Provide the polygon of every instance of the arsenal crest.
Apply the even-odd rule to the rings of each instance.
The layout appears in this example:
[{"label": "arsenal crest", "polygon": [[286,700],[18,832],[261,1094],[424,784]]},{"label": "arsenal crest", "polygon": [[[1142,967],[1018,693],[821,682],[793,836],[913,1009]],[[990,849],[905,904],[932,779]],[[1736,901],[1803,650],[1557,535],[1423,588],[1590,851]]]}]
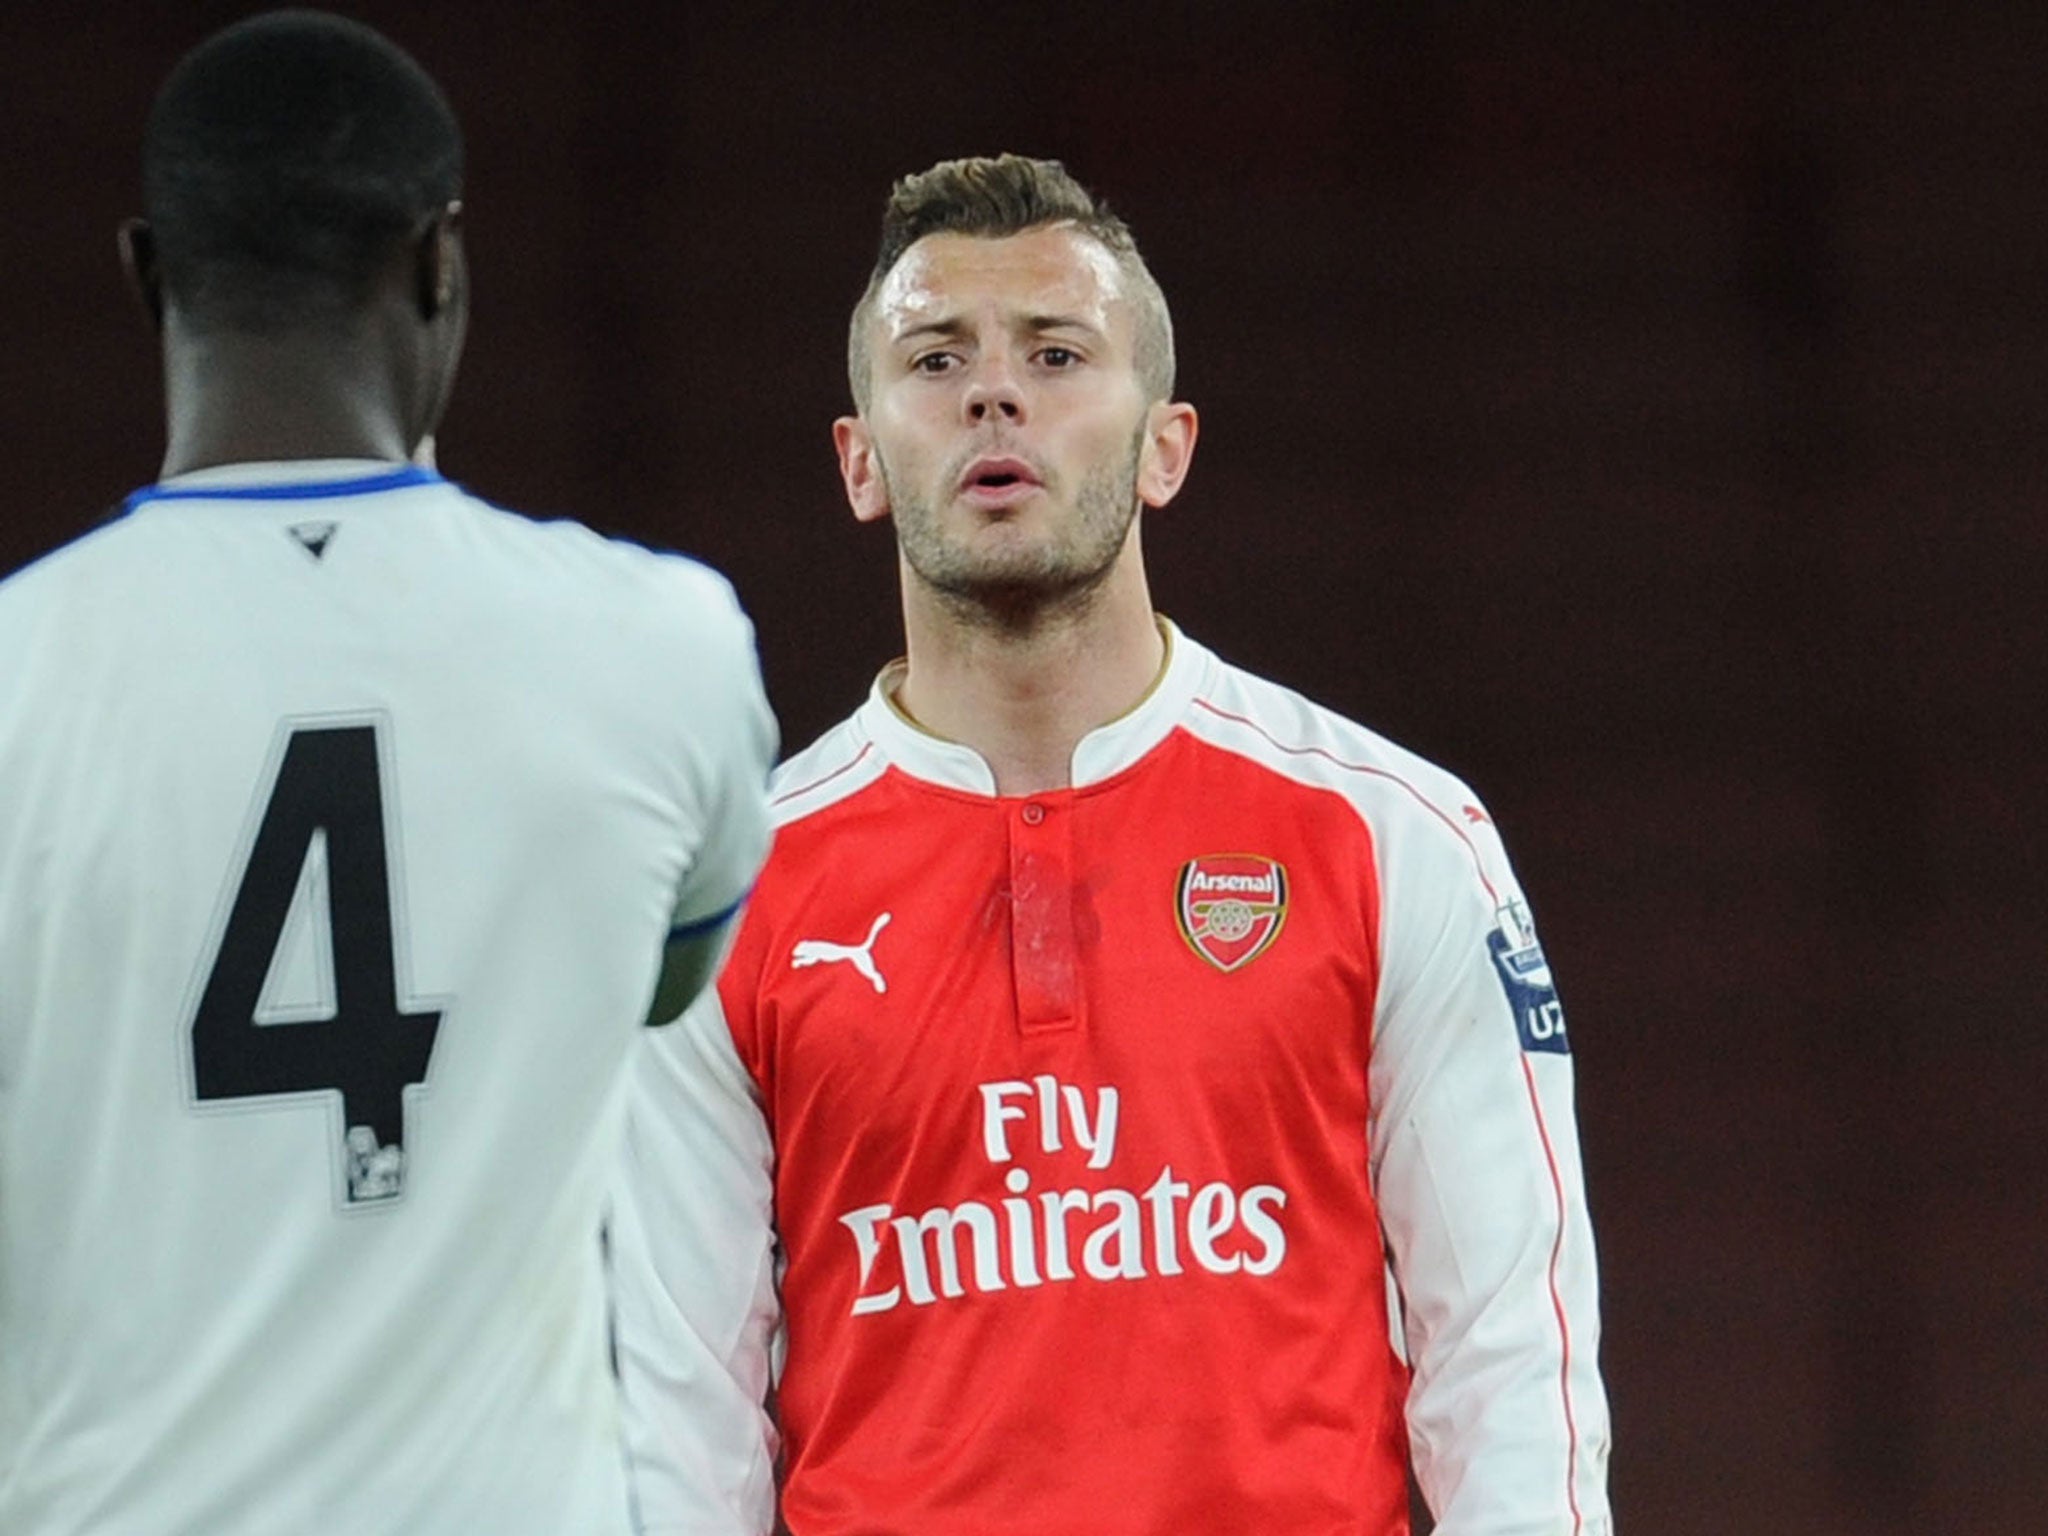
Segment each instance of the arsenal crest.
[{"label": "arsenal crest", "polygon": [[1177,880],[1176,917],[1181,934],[1196,954],[1226,974],[1244,966],[1265,950],[1278,935],[1286,915],[1288,895],[1286,870],[1278,862],[1256,855],[1222,854],[1199,857],[1182,866]]}]

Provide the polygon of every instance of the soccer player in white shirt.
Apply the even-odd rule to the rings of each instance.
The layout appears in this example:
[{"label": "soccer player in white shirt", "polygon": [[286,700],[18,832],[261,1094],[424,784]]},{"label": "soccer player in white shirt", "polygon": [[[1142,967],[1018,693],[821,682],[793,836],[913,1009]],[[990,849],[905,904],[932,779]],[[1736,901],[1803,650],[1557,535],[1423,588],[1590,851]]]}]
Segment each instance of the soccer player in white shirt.
[{"label": "soccer player in white shirt", "polygon": [[163,475],[111,522],[0,583],[0,1530],[103,1535],[624,1536],[633,1527],[607,1339],[602,1212],[628,1054],[649,1018],[669,1019],[707,978],[767,844],[764,781],[775,743],[748,624],[726,582],[698,564],[493,508],[438,477],[429,449],[461,352],[466,310],[458,129],[444,96],[413,60],[368,28],[315,13],[285,11],[230,27],[177,66],[148,119],[142,221],[123,231],[131,272],[162,337],[169,429]]}]

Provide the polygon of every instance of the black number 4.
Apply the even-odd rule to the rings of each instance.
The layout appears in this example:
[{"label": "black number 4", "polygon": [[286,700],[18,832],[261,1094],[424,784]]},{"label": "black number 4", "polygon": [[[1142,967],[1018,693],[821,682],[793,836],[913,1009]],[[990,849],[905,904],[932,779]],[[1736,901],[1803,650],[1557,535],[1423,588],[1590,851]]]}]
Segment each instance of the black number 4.
[{"label": "black number 4", "polygon": [[[441,1017],[439,1011],[402,1012],[396,998],[393,927],[376,728],[368,724],[295,729],[289,738],[199,1003],[190,1038],[195,1088],[200,1101],[334,1090],[342,1099],[348,1202],[389,1200],[402,1193],[405,1179],[402,1089],[424,1081]],[[332,1018],[297,1024],[259,1024],[256,1013],[314,838],[324,833],[335,1005]]]}]

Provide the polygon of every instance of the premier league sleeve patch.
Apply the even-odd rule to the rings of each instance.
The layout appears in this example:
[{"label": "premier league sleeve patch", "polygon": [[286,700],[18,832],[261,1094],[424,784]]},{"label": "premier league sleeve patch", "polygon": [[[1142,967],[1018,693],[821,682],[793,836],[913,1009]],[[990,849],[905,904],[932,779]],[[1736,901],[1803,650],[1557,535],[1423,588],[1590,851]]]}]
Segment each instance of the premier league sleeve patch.
[{"label": "premier league sleeve patch", "polygon": [[1487,935],[1488,946],[1515,1020],[1524,1051],[1570,1054],[1562,1007],[1555,990],[1550,971],[1526,905],[1512,899],[1497,912],[1498,927]]}]

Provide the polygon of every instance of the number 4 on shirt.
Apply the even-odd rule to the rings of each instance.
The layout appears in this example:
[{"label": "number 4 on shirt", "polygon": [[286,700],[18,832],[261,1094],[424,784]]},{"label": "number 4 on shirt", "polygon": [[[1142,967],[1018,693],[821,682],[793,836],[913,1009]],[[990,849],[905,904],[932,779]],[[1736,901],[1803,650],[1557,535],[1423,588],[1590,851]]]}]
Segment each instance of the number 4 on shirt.
[{"label": "number 4 on shirt", "polygon": [[[228,1100],[332,1090],[342,1097],[348,1203],[391,1200],[404,1191],[403,1089],[424,1080],[442,1014],[399,1009],[395,981],[394,936],[379,754],[374,725],[357,724],[294,728],[287,742],[196,1011],[191,1033],[192,1078],[199,1100]],[[324,841],[333,985],[333,1011],[323,1019],[288,1024],[259,1022],[259,1004],[316,839]]]}]

